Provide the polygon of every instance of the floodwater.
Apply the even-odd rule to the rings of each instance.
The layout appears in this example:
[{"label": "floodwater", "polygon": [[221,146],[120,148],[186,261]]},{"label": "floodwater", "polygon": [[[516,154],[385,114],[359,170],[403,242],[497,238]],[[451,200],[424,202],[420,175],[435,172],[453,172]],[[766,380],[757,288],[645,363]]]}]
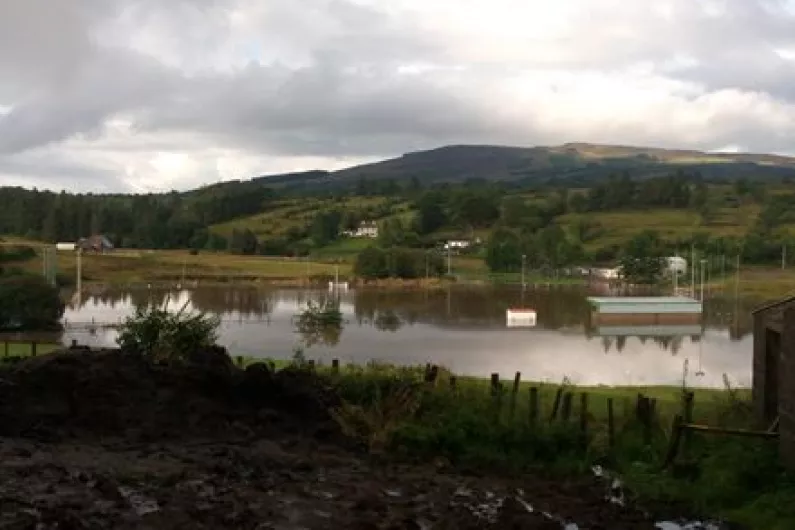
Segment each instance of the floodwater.
[{"label": "floodwater", "polygon": [[[537,289],[482,287],[457,287],[436,291],[408,291],[358,290],[332,295],[325,291],[233,287],[206,287],[182,291],[146,290],[125,291],[108,289],[84,293],[82,299],[68,304],[65,316],[65,331],[57,338],[67,344],[74,340],[92,346],[114,346],[117,332],[100,324],[117,323],[138,307],[152,302],[217,314],[222,320],[220,340],[233,354],[279,359],[290,358],[299,347],[307,358],[329,363],[335,357],[344,363],[376,361],[410,365],[431,362],[447,366],[456,373],[485,376],[496,371],[507,378],[520,370],[524,379],[559,382],[567,378],[574,384],[638,385],[681,384],[684,375],[689,386],[722,387],[724,373],[735,387],[750,387],[752,346],[750,304],[739,300],[714,298],[706,301],[704,326],[616,326],[600,329],[591,327],[585,289],[568,287]],[[321,301],[337,295],[345,321],[341,329],[324,332],[319,343],[312,344],[296,330],[294,317],[306,308],[309,301]],[[539,320],[534,328],[505,328],[505,310],[514,307],[534,307]]]}]

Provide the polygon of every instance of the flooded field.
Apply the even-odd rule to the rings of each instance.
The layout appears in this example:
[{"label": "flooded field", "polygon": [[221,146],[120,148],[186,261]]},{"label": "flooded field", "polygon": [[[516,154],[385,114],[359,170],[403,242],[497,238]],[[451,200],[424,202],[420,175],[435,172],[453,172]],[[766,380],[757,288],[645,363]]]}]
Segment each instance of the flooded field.
[{"label": "flooded field", "polygon": [[[507,375],[520,370],[525,379],[558,382],[567,377],[573,384],[644,385],[681,383],[684,375],[692,386],[722,387],[724,372],[736,386],[749,386],[751,377],[751,303],[740,300],[716,299],[706,301],[704,325],[615,325],[596,327],[590,324],[586,290],[575,288],[530,289],[457,287],[438,291],[396,291],[360,290],[337,294],[344,321],[342,328],[325,331],[319,341],[309,341],[297,331],[294,318],[312,302],[328,299],[329,292],[304,290],[279,290],[250,287],[215,287],[176,291],[152,290],[107,290],[85,293],[81,300],[73,300],[66,309],[64,332],[57,336],[18,336],[14,339],[58,340],[68,344],[73,340],[93,346],[114,346],[117,331],[105,325],[117,323],[147,303],[168,303],[170,307],[180,307],[187,302],[189,308],[218,315],[222,319],[221,342],[234,354],[279,359],[289,358],[300,348],[306,357],[328,363],[332,358],[359,363],[378,361],[400,364],[439,363],[461,374],[486,375],[495,372]],[[532,328],[507,329],[505,317],[506,308],[529,307],[537,310],[537,325]]]}]

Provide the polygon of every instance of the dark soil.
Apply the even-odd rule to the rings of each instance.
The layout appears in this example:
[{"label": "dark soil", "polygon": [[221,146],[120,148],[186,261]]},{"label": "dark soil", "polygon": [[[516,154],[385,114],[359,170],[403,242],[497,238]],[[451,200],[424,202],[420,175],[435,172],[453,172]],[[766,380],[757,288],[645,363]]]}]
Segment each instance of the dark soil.
[{"label": "dark soil", "polygon": [[116,351],[95,352],[69,351],[36,358],[0,369],[0,529],[412,529],[560,529],[568,521],[580,528],[631,529],[654,528],[653,522],[640,511],[605,501],[605,488],[596,478],[563,483],[538,478],[466,477],[436,466],[406,466],[374,461],[342,436],[328,412],[339,400],[322,378],[298,369],[273,373],[266,364],[254,365],[243,371],[234,367],[222,349],[199,353],[188,366],[157,366],[136,355],[123,355]]}]

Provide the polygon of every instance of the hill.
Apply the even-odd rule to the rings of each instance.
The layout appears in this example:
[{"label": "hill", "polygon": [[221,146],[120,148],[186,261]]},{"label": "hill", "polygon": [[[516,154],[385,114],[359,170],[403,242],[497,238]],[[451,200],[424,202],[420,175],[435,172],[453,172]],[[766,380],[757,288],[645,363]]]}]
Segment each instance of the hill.
[{"label": "hill", "polygon": [[604,178],[613,173],[627,171],[635,177],[649,177],[680,170],[684,172],[697,172],[708,179],[719,180],[739,178],[780,180],[795,177],[795,158],[776,155],[741,153],[711,153],[692,150],[672,150],[659,148],[579,143],[568,143],[560,146],[515,147],[480,145],[454,145],[404,154],[399,157],[331,172],[319,171],[258,177],[257,181],[268,185],[329,188],[350,186],[364,179],[374,181],[392,180],[400,182],[415,179],[424,184],[444,182],[461,182],[469,180],[504,181],[524,183],[538,183],[556,180],[567,185],[580,185]]}]

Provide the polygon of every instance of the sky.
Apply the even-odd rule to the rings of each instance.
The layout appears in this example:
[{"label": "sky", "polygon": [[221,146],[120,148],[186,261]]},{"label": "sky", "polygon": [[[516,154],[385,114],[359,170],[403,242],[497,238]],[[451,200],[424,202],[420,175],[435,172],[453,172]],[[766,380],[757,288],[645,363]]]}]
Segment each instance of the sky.
[{"label": "sky", "polygon": [[27,0],[0,2],[0,184],[84,192],[157,192],[287,171],[335,169],[449,144],[557,145],[566,141],[795,154],[795,0],[268,0]]}]

